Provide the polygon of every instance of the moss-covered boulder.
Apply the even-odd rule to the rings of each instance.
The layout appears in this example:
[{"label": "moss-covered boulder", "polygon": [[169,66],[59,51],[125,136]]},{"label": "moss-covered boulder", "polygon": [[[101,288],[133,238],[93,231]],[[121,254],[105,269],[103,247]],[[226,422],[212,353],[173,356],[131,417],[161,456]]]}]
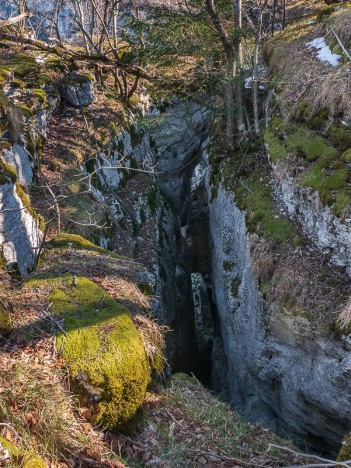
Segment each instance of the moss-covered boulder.
[{"label": "moss-covered boulder", "polygon": [[67,233],[63,233],[53,238],[47,243],[46,248],[66,248],[70,247],[74,249],[78,249],[98,252],[104,254],[108,255],[113,257],[122,259],[127,257],[120,256],[99,246],[94,244],[90,241],[81,236],[76,234]]},{"label": "moss-covered boulder", "polygon": [[351,458],[351,434],[345,437],[343,441],[342,446],[339,452],[337,459],[337,461],[341,461],[339,462],[350,460]]},{"label": "moss-covered boulder", "polygon": [[150,380],[150,371],[146,354],[142,339],[130,317],[129,311],[119,304],[99,286],[85,278],[73,279],[71,275],[59,278],[50,278],[39,281],[42,285],[43,281],[53,287],[48,299],[52,306],[51,310],[54,315],[63,319],[62,326],[65,332],[58,336],[58,349],[62,349],[62,355],[70,370],[73,386],[82,397],[82,401],[90,410],[89,417],[104,428],[119,429],[128,427],[129,422],[133,420],[144,399],[147,386]]},{"label": "moss-covered boulder", "polygon": [[5,466],[9,463],[9,466],[20,466],[23,468],[46,468],[47,465],[45,463],[38,455],[28,452],[22,449],[17,447],[2,437],[0,437],[0,466]]},{"label": "moss-covered boulder", "polygon": [[12,330],[12,320],[10,315],[7,311],[6,308],[1,299],[0,300],[0,337],[8,337]]}]

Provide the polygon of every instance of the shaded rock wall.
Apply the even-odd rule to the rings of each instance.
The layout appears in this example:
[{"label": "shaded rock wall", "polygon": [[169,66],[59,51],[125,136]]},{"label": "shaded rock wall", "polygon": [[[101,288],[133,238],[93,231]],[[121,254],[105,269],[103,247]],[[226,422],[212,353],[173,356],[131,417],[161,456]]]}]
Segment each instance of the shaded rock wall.
[{"label": "shaded rock wall", "polygon": [[212,251],[212,282],[214,297],[221,323],[222,336],[228,363],[228,375],[231,403],[249,419],[266,423],[283,435],[290,435],[316,449],[335,454],[343,435],[351,426],[351,404],[349,396],[351,392],[351,366],[350,347],[347,343],[322,337],[314,332],[314,326],[304,317],[300,317],[286,309],[263,301],[255,278],[251,270],[250,247],[243,213],[236,207],[233,194],[228,194],[220,187],[217,198],[210,204],[210,227]]}]

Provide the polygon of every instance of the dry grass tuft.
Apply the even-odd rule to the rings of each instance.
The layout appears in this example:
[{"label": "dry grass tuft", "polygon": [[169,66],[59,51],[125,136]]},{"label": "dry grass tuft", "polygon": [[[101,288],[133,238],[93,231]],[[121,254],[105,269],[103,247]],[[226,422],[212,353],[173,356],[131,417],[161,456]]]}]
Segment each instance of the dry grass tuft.
[{"label": "dry grass tuft", "polygon": [[341,41],[346,48],[347,49],[351,49],[351,9],[346,9],[348,10],[343,10],[333,18],[333,28],[335,32],[339,37]]},{"label": "dry grass tuft", "polygon": [[251,263],[251,267],[254,274],[259,280],[261,282],[266,282],[272,277],[274,270],[274,256],[273,243],[267,239],[261,238],[256,234],[252,234],[250,237]]},{"label": "dry grass tuft", "polygon": [[351,323],[351,297],[348,302],[339,315],[337,322],[338,325],[341,330],[347,330]]},{"label": "dry grass tuft", "polygon": [[83,432],[81,423],[74,415],[72,398],[62,387],[61,370],[55,367],[55,359],[51,354],[52,340],[40,340],[32,349],[20,350],[14,353],[8,353],[2,350],[1,359],[0,391],[0,416],[2,421],[7,423],[3,435],[8,439],[15,438],[10,442],[15,442],[20,435],[22,448],[31,452],[36,452],[49,459],[59,456],[66,456],[71,453],[80,453],[88,443],[88,439]]},{"label": "dry grass tuft", "polygon": [[144,346],[152,369],[154,369],[158,372],[162,371],[166,362],[164,352],[166,345],[164,337],[164,333],[168,332],[168,327],[159,325],[151,316],[149,317],[138,314],[132,318],[143,340]]},{"label": "dry grass tuft", "polygon": [[332,115],[338,115],[340,114],[347,118],[351,118],[351,102],[350,98],[351,80],[351,63],[349,63],[340,68],[340,73],[334,72],[329,74],[321,83],[319,93],[316,94],[314,102],[314,107],[316,111],[328,107],[330,110]]}]

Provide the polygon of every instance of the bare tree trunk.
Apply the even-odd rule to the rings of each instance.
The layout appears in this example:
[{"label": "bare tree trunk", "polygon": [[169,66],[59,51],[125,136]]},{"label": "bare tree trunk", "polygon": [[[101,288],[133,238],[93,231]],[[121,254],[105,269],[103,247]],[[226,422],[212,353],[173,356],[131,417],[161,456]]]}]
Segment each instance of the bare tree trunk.
[{"label": "bare tree trunk", "polygon": [[83,4],[81,0],[77,1],[78,14],[79,20],[79,24],[81,28],[83,36],[84,46],[87,54],[89,55],[90,53],[90,51],[88,43],[86,36],[85,24],[86,18],[85,20],[84,8]]},{"label": "bare tree trunk", "polygon": [[113,37],[115,50],[118,51],[118,20],[119,10],[119,6],[118,2],[116,2],[113,9]]},{"label": "bare tree trunk", "polygon": [[261,39],[262,30],[263,16],[268,4],[268,0],[265,0],[260,12],[259,20],[256,32],[256,38],[254,47],[253,58],[253,79],[252,83],[253,99],[254,123],[256,135],[260,135],[259,114],[259,52],[259,47]]},{"label": "bare tree trunk", "polygon": [[227,79],[226,102],[226,125],[227,147],[232,149],[234,142],[235,113],[233,108],[234,104],[235,96],[235,88],[236,68],[236,64],[235,59],[233,54],[232,56],[228,58],[227,65]]},{"label": "bare tree trunk", "polygon": [[276,16],[277,2],[277,0],[273,0],[272,9],[271,26],[271,34],[272,38],[274,34],[274,28]]},{"label": "bare tree trunk", "polygon": [[[25,0],[20,0],[19,3],[19,15],[25,15]],[[23,35],[25,23],[25,16],[24,19],[19,22],[19,29],[20,35]]]},{"label": "bare tree trunk", "polygon": [[286,0],[282,0],[283,2],[283,12],[282,29],[284,30],[286,26]]},{"label": "bare tree trunk", "polygon": [[222,43],[227,62],[227,73],[226,96],[226,127],[227,145],[229,149],[233,146],[234,134],[234,113],[233,109],[234,103],[234,82],[237,72],[234,48],[232,42],[219,17],[213,0],[205,0],[206,8],[213,26],[218,34],[219,38]]},{"label": "bare tree trunk", "polygon": [[237,128],[240,133],[245,131],[246,127],[244,117],[244,110],[243,87],[243,83],[241,77],[243,65],[243,55],[242,32],[242,0],[234,0],[233,7],[234,5],[234,24],[236,31],[237,36],[236,41],[236,51],[237,63],[235,81],[235,87],[236,91],[235,95],[236,101],[236,110]]}]

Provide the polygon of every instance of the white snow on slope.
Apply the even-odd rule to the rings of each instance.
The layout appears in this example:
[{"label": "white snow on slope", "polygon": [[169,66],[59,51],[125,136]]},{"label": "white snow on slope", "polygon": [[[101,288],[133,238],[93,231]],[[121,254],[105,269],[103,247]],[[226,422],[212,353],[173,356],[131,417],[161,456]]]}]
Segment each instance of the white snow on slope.
[{"label": "white snow on slope", "polygon": [[306,44],[309,49],[310,49],[314,48],[318,50],[317,55],[317,57],[320,61],[327,62],[332,66],[335,67],[339,65],[339,62],[341,58],[340,55],[336,54],[331,51],[324,38],[320,37],[321,38],[317,38],[310,42]]}]

